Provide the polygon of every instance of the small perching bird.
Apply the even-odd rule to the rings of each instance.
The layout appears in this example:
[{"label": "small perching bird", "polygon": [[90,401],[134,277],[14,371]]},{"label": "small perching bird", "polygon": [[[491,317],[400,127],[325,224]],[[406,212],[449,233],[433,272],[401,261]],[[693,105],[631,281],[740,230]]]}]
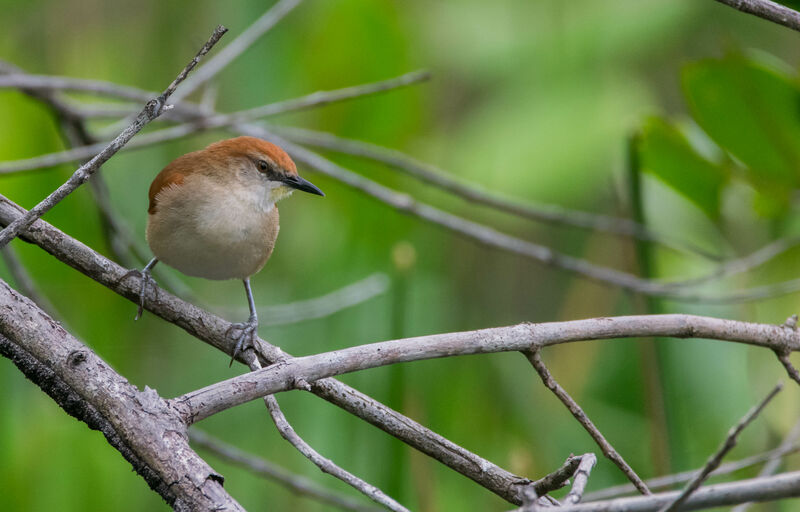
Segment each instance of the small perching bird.
[{"label": "small perching bird", "polygon": [[235,344],[231,361],[256,335],[258,320],[249,278],[261,270],[272,253],[279,230],[279,215],[276,203],[296,190],[324,196],[321,190],[297,174],[296,166],[289,156],[278,146],[258,138],[242,136],[213,143],[204,149],[186,154],[174,160],[159,173],[150,186],[147,231],[147,240],[155,257],[143,268],[139,307],[136,319],[142,314],[147,281],[151,280],[150,272],[159,260],[187,275],[215,280],[241,279],[245,287],[250,313],[249,321],[233,324]]}]

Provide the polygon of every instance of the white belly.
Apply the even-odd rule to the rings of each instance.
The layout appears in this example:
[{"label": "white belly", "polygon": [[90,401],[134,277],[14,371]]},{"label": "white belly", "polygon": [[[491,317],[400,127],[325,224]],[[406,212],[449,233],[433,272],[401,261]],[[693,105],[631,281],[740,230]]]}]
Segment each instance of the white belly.
[{"label": "white belly", "polygon": [[148,217],[147,236],[148,242],[156,258],[188,275],[210,279],[244,279],[259,271],[271,254],[278,231],[278,212],[274,204],[266,204],[249,195],[234,198],[229,191],[217,190],[215,194],[209,194],[207,187],[192,192],[193,185],[187,182],[181,186],[163,190],[159,195],[158,208]]}]

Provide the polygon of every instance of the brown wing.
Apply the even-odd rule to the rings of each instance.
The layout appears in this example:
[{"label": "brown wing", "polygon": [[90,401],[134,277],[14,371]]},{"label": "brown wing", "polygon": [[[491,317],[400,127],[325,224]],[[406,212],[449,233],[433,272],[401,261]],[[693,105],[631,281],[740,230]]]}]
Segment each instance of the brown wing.
[{"label": "brown wing", "polygon": [[155,213],[157,206],[157,196],[162,189],[171,185],[181,185],[187,175],[194,171],[196,166],[191,164],[198,152],[194,152],[182,156],[176,159],[166,166],[156,177],[151,184],[149,191],[149,204],[148,213],[152,214]]}]

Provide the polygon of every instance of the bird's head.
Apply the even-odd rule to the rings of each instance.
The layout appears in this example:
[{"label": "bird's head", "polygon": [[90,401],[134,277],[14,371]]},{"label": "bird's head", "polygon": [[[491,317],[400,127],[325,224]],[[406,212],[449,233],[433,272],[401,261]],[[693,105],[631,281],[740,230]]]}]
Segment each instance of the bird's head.
[{"label": "bird's head", "polygon": [[204,150],[211,159],[231,171],[237,173],[237,178],[243,181],[247,187],[264,187],[267,200],[272,203],[289,196],[295,190],[299,190],[317,195],[324,196],[323,192],[309,181],[299,176],[295,164],[285,151],[276,145],[258,138],[246,136],[242,136],[224,140],[210,145]]}]

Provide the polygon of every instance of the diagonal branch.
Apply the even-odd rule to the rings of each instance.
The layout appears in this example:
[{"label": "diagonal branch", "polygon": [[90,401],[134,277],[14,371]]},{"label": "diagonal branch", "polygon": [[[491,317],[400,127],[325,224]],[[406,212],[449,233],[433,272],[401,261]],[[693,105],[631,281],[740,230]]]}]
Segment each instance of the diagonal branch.
[{"label": "diagonal branch", "polygon": [[[702,487],[692,494],[684,505],[684,510],[695,510],[729,506],[749,501],[761,502],[800,497],[800,471],[768,477],[762,477],[706,486]],[[593,502],[586,502],[575,505],[566,505],[560,508],[558,512],[656,512],[665,505],[670,503],[679,495],[680,491],[672,491],[648,496],[640,496]]]},{"label": "diagonal branch", "polygon": [[147,124],[159,116],[165,109],[167,100],[177,87],[205,54],[214,46],[228,29],[220,25],[215,30],[212,35],[194,58],[179,74],[158,98],[149,101],[131,124],[100,152],[88,162],[77,169],[69,179],[52,193],[24,215],[7,226],[0,233],[0,248],[4,247],[8,242],[19,234],[21,230],[27,227],[89,179],[94,172],[118,151]]},{"label": "diagonal branch", "polygon": [[685,290],[677,290],[672,286],[636,276],[630,273],[595,264],[589,261],[558,252],[548,247],[512,236],[480,223],[463,218],[418,201],[406,194],[397,192],[340,166],[307,149],[257,126],[240,124],[234,127],[241,133],[272,140],[288,151],[294,159],[398,210],[466,237],[486,246],[518,255],[550,266],[568,271],[597,282],[650,296],[657,296],[685,302],[701,301],[706,302],[720,302],[752,300],[783,293],[790,293],[800,289],[800,281],[782,283],[776,288],[772,285],[742,292],[732,297],[716,297]]},{"label": "diagonal branch", "polygon": [[[341,480],[357,490],[377,503],[395,512],[411,512],[376,487],[348,472],[320,454],[304,440],[300,437],[289,423],[279,406],[276,398],[272,394],[264,397],[265,404],[273,421],[281,436],[298,450],[304,456],[316,465],[320,470]],[[253,355],[248,365],[252,372],[262,369],[259,359]],[[303,388],[309,388],[308,384],[304,383]],[[300,385],[296,379],[294,385]]]},{"label": "diagonal branch", "polygon": [[586,486],[588,482],[588,478],[597,461],[596,456],[592,453],[588,453],[581,456],[581,461],[575,473],[573,485],[570,491],[564,499],[564,504],[576,504],[580,502],[583,497]]},{"label": "diagonal branch", "polygon": [[348,497],[322,487],[311,480],[302,476],[293,474],[267,460],[252,455],[196,429],[192,429],[188,432],[191,443],[204,449],[229,462],[267,479],[279,483],[298,495],[306,496],[317,501],[343,509],[359,512],[373,512],[377,509],[371,506],[367,506]]},{"label": "diagonal branch", "polygon": [[761,18],[784,26],[796,31],[800,31],[800,13],[785,6],[769,0],[715,0],[718,2],[734,8],[742,12],[754,15]]},{"label": "diagonal branch", "polygon": [[40,307],[45,313],[54,318],[58,318],[57,311],[50,301],[45,295],[41,294],[12,246],[6,246],[0,250],[3,261],[18,288],[25,295]]},{"label": "diagonal branch", "polygon": [[303,0],[281,0],[276,3],[237,37],[218,52],[202,66],[184,83],[182,88],[173,97],[174,102],[180,101],[187,97],[201,86],[213,78],[229,64],[246,50],[262,36],[270,30],[282,19],[298,5]]},{"label": "diagonal branch", "polygon": [[542,360],[538,349],[525,353],[527,358],[539,375],[546,387],[552,391],[586,430],[599,446],[606,457],[616,464],[641,493],[647,495],[651,494],[650,490],[642,480],[598,430],[575,400],[555,381]]},{"label": "diagonal branch", "polygon": [[723,458],[736,444],[739,435],[761,412],[772,399],[782,390],[783,384],[780,383],[772,389],[763,400],[749,411],[729,432],[725,440],[716,452],[712,455],[704,466],[686,486],[678,496],[670,503],[661,508],[658,512],[674,512],[678,510],[720,464]]},{"label": "diagonal branch", "polygon": [[320,468],[323,472],[338,478],[361,492],[374,501],[395,512],[410,512],[406,508],[374,486],[351,474],[317,452],[297,434],[288,422],[280,409],[275,396],[270,395],[263,398],[274,422],[282,437],[295,447],[302,454]]},{"label": "diagonal branch", "polygon": [[[414,71],[394,78],[338,89],[314,92],[307,95],[229,114],[208,114],[200,110],[197,104],[179,103],[172,114],[180,114],[183,109],[190,110],[191,121],[142,135],[127,145],[126,149],[138,148],[182,138],[207,130],[226,127],[252,119],[308,109],[329,104],[390,91],[399,88],[410,86],[429,79],[431,75],[425,71]],[[3,162],[0,166],[0,174],[6,174],[27,171],[93,157],[103,150],[105,144],[101,143],[16,161]],[[19,87],[24,90],[30,83],[21,82]],[[3,79],[12,75],[0,76],[0,86]]]},{"label": "diagonal branch", "polygon": [[582,456],[570,455],[562,465],[558,469],[542,478],[531,483],[530,486],[534,488],[537,496],[542,496],[550,492],[561,488],[568,483],[569,479],[575,474],[582,459]]},{"label": "diagonal branch", "polygon": [[328,133],[299,128],[292,128],[270,125],[268,130],[297,143],[330,150],[379,162],[463,199],[526,219],[570,226],[652,241],[678,251],[710,257],[704,250],[667,239],[662,235],[657,235],[644,226],[628,219],[569,209],[553,204],[531,204],[506,198],[478,186],[461,181],[436,167],[413,158],[399,151],[360,141],[341,137]]},{"label": "diagonal branch", "polygon": [[777,351],[775,352],[779,361],[784,367],[789,377],[797,383],[800,384],[800,372],[794,367],[789,358],[790,352],[783,350],[785,351]]},{"label": "diagonal branch", "polygon": [[[775,449],[721,465],[713,472],[712,476],[726,475],[764,462],[778,462],[787,455],[800,451],[800,444],[795,444],[797,435],[787,443],[782,443],[780,447]],[[688,482],[700,469],[696,469],[649,479],[645,482],[651,490],[667,488],[677,484]],[[611,498],[636,491],[635,487],[631,484],[623,484],[588,493],[585,497],[588,501],[593,501]],[[799,422],[795,429],[800,436]],[[761,474],[758,476],[767,476]]]},{"label": "diagonal branch", "polygon": [[[798,421],[791,430],[784,438],[780,445],[775,451],[788,452],[799,445],[794,444],[800,436],[800,421]],[[758,474],[760,477],[772,475],[779,469],[782,461],[780,457],[776,457],[767,461]],[[744,512],[749,509],[751,503],[742,503],[730,511],[733,512]]]}]

